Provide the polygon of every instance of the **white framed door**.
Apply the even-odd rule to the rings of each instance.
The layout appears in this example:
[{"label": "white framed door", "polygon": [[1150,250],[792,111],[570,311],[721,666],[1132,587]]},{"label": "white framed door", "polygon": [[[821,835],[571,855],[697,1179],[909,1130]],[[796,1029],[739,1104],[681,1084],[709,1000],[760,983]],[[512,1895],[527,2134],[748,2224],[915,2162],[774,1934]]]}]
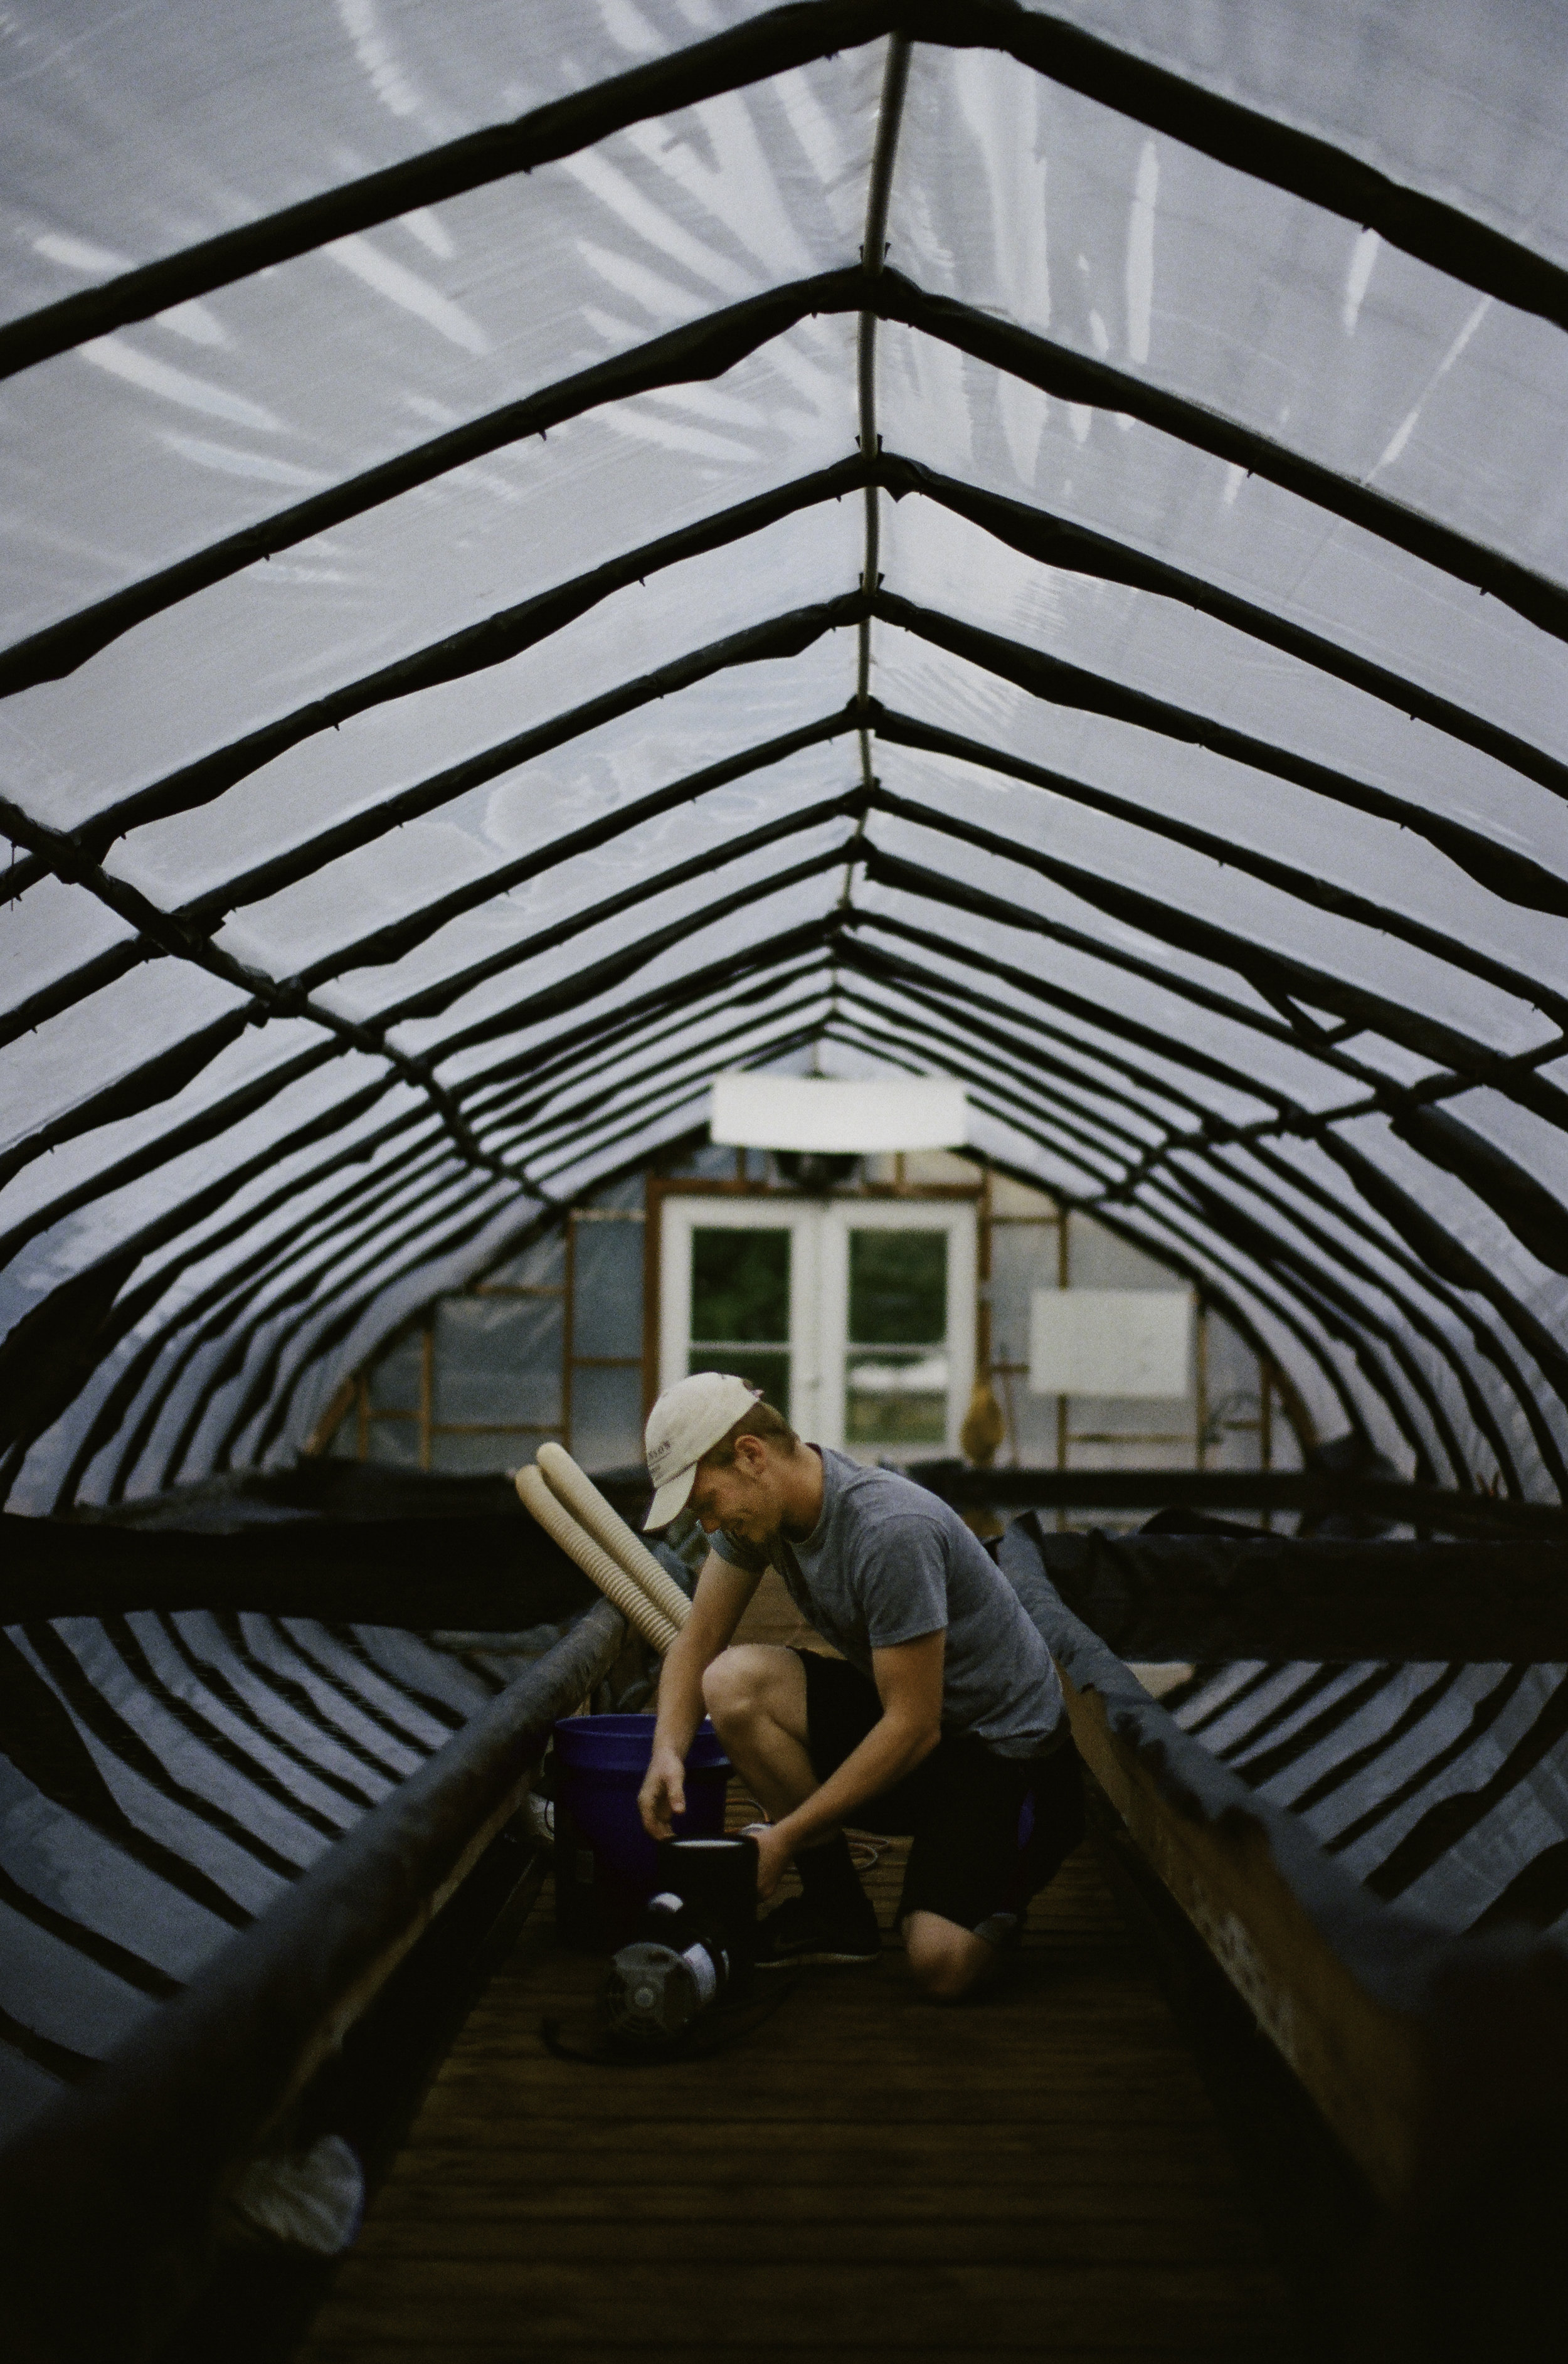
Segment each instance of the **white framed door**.
[{"label": "white framed door", "polygon": [[732,1369],[761,1386],[804,1435],[867,1461],[906,1461],[953,1454],[974,1380],[976,1222],[972,1206],[949,1200],[732,1199],[670,1195],[662,1210],[660,1385],[665,1388],[693,1369]]}]

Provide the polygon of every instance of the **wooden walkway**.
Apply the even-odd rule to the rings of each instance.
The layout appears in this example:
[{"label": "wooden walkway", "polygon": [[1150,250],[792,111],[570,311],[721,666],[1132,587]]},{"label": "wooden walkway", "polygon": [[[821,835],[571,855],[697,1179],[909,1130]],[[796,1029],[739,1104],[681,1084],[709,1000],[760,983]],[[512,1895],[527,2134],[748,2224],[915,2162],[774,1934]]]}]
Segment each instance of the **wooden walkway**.
[{"label": "wooden walkway", "polygon": [[[917,1998],[891,1934],[874,1968],[810,1974],[750,2039],[706,2060],[637,2069],[581,2065],[551,2057],[539,2039],[541,2014],[560,2014],[586,2034],[603,1965],[555,1946],[547,1892],[459,2038],[301,2353],[306,2364],[636,2358],[647,2364],[810,2357],[822,2364],[895,2355],[981,2359],[1002,2354],[1277,2364],[1302,2352],[1286,2298],[1244,2203],[1197,2074],[1085,1848],[1032,1909],[1028,1941],[990,1998],[946,2012]],[[905,1846],[888,1844],[866,1881],[887,1928],[895,1903]]]}]

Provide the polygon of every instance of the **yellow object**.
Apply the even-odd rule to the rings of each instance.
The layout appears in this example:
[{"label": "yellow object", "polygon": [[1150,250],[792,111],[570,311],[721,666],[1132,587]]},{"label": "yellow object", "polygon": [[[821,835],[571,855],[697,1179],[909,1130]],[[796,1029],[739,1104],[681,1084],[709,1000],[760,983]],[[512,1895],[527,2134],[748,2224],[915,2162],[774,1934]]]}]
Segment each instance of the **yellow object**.
[{"label": "yellow object", "polygon": [[515,1482],[519,1497],[538,1522],[662,1656],[676,1639],[677,1627],[659,1611],[630,1576],[582,1527],[553,1494],[538,1468],[531,1465],[518,1472]]},{"label": "yellow object", "polygon": [[977,1467],[989,1467],[1006,1434],[1006,1420],[987,1379],[981,1377],[976,1380],[960,1432],[960,1447],[965,1458]]}]

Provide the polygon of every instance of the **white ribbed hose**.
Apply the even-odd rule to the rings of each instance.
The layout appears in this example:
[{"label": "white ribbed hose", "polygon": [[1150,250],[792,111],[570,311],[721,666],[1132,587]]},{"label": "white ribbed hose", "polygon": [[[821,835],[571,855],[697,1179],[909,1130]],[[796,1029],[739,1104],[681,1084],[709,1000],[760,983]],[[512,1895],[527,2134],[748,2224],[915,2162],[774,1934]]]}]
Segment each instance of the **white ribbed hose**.
[{"label": "white ribbed hose", "polygon": [[552,1492],[537,1467],[530,1466],[518,1471],[515,1481],[519,1497],[535,1519],[660,1656],[664,1656],[675,1639],[677,1629],[607,1552],[585,1532]]},{"label": "white ribbed hose", "polygon": [[637,1582],[660,1611],[679,1629],[684,1626],[692,1608],[686,1595],[563,1447],[548,1441],[538,1447],[537,1465],[550,1489],[587,1533],[607,1552],[627,1575]]}]

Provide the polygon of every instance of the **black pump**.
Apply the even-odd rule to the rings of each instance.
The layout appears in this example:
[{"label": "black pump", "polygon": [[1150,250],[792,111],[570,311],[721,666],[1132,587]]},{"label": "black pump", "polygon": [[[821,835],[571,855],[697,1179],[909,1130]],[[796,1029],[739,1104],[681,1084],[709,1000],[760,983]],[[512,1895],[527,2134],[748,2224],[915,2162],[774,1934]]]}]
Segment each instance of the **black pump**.
[{"label": "black pump", "polygon": [[601,2003],[608,2033],[618,2042],[657,2048],[682,2041],[706,2012],[743,1996],[750,1985],[755,1954],[758,1846],[749,1835],[662,1840],[658,1852],[658,1886],[647,1908],[640,1935],[613,1957]]}]

